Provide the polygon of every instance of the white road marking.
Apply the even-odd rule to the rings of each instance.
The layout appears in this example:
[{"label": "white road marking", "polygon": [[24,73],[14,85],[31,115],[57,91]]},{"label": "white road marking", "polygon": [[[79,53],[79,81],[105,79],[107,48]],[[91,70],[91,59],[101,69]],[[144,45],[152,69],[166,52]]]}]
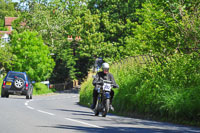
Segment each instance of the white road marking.
[{"label": "white road marking", "polygon": [[30,101],[26,101],[25,104],[27,106],[28,106],[28,102]]},{"label": "white road marking", "polygon": [[[95,125],[80,121],[69,118],[64,118],[67,120],[79,123],[89,126],[97,128],[104,128],[96,125]],[[25,102],[25,106],[30,109],[34,110],[35,109],[27,104],[30,102],[35,100],[30,100]],[[55,116],[55,114],[40,110],[37,110],[38,112],[46,114],[53,116]],[[65,98],[51,98],[47,99],[44,100],[54,100],[67,99]],[[67,97],[69,98],[73,98],[78,96],[70,96],[72,97]]]},{"label": "white road marking", "polygon": [[68,118],[64,118],[67,120],[68,120],[79,123],[90,126],[97,128],[104,128],[96,125],[95,125],[84,122],[72,119]]},{"label": "white road marking", "polygon": [[33,110],[35,109],[27,104],[31,101],[34,101],[32,100],[28,100],[30,101],[26,101],[25,104],[26,107],[32,110]]},{"label": "white road marking", "polygon": [[27,108],[34,110],[34,108],[30,106],[27,106]]},{"label": "white road marking", "polygon": [[54,116],[55,114],[47,112],[40,110],[36,110],[39,112],[43,113]]}]

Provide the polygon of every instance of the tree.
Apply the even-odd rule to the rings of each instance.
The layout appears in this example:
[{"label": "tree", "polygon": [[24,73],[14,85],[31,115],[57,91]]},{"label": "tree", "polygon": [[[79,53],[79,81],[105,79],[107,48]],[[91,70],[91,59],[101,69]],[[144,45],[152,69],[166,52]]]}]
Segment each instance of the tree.
[{"label": "tree", "polygon": [[[154,53],[163,53],[168,54],[174,50],[177,47],[176,42],[179,36],[176,35],[176,31],[178,30],[178,27],[177,27],[174,19],[170,16],[166,15],[166,14],[163,9],[160,8],[156,5],[149,2],[145,2],[147,3],[143,4],[143,8],[138,10],[137,13],[139,20],[138,22],[133,24],[136,28],[132,29],[133,33],[134,36],[127,36],[126,39],[126,48],[128,48],[124,51],[130,50],[130,54],[140,54],[147,53],[147,54],[151,52]],[[133,22],[128,22],[131,23]]]},{"label": "tree", "polygon": [[[68,2],[64,1],[63,2],[55,0],[54,0],[50,2],[44,1],[40,1],[30,0],[32,1],[23,0],[20,5],[25,5],[25,7],[21,7],[22,15],[15,22],[14,28],[19,32],[22,32],[27,29],[33,31],[31,30],[36,31],[41,35],[45,45],[49,47],[49,49],[53,54],[52,58],[53,57],[56,63],[56,65],[53,71],[53,73],[50,79],[53,83],[58,82],[58,83],[63,82],[65,82],[69,75],[69,71],[66,67],[66,62],[60,55],[62,51],[63,53],[63,48],[66,48],[65,43],[69,34],[69,31],[65,32],[67,31],[63,28],[67,26],[71,20],[68,14],[66,9]],[[26,26],[22,27],[20,25],[21,22],[26,22]]]},{"label": "tree", "polygon": [[0,59],[0,72],[2,70],[6,70],[8,66],[10,66],[12,63],[12,51],[10,45],[6,43],[2,43],[0,40],[0,56],[1,54]]},{"label": "tree", "polygon": [[199,42],[200,36],[199,34],[200,32],[198,27],[200,26],[199,10],[200,6],[199,1],[183,0],[167,0],[169,1],[161,0],[160,1],[154,0],[149,0],[147,1],[151,1],[152,5],[156,5],[158,9],[162,9],[164,11],[168,18],[174,19],[173,20],[173,25],[177,28],[171,31],[172,32],[173,32],[176,37],[175,40],[176,40],[173,45],[176,47],[174,48],[182,48],[187,50],[189,48],[198,48],[200,47]]},{"label": "tree", "polygon": [[[90,67],[92,63],[91,63],[93,59],[93,55],[98,55],[101,53],[99,49],[103,41],[103,37],[102,33],[96,33],[99,29],[99,18],[98,14],[92,15],[83,1],[75,0],[71,0],[59,1],[55,0],[47,3],[32,1],[27,2],[28,4],[29,10],[23,11],[22,15],[16,22],[15,28],[20,32],[23,32],[24,29],[35,30],[41,35],[43,39],[45,44],[49,47],[52,53],[54,53],[54,57],[56,65],[52,79],[57,82],[63,82],[67,80],[71,80],[84,77]],[[20,22],[26,22],[25,28],[22,28],[19,26]],[[68,42],[68,36],[72,36],[74,40]],[[75,40],[76,37],[81,37],[82,41]],[[109,48],[105,50],[107,50],[113,46],[109,44]],[[105,46],[108,43],[104,43]],[[105,53],[107,51],[102,51]],[[81,61],[84,60],[84,63]],[[84,66],[80,64],[86,65]]]},{"label": "tree", "polygon": [[4,25],[4,20],[5,16],[11,17],[15,17],[19,15],[19,12],[16,11],[15,8],[17,5],[17,3],[13,3],[12,0],[0,0],[0,27],[3,27]]},{"label": "tree", "polygon": [[31,79],[36,81],[40,81],[45,80],[50,77],[54,67],[55,63],[52,58],[50,54],[50,52],[48,46],[44,45],[42,38],[37,32],[24,31],[24,32],[17,34],[19,33],[15,32],[12,34],[11,41],[12,52],[14,55],[13,61],[13,65],[11,66],[10,67],[11,70],[18,71],[23,71],[27,72]]}]

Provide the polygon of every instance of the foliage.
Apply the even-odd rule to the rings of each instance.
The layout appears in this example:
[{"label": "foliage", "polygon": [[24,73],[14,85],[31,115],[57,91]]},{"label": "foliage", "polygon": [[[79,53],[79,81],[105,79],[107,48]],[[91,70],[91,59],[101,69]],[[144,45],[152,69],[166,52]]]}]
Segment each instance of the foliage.
[{"label": "foliage", "polygon": [[[56,65],[51,78],[51,82],[64,82],[69,80],[78,79],[80,80],[87,75],[87,71],[93,66],[94,57],[103,57],[105,61],[111,62],[130,56],[137,54],[152,53],[165,54],[163,55],[173,54],[176,50],[176,48],[184,48],[199,47],[199,28],[198,30],[199,24],[198,10],[199,6],[198,2],[186,0],[182,1],[178,0],[167,0],[169,1],[162,0],[158,1],[154,0],[131,0],[127,1],[111,0],[92,0],[88,1],[82,0],[65,0],[61,1],[55,0],[49,1],[27,0],[22,0],[18,6],[21,11],[19,19],[15,21],[14,27],[19,33],[27,29],[31,31],[36,31],[41,35],[44,42],[49,47],[55,61]],[[21,22],[25,22],[27,24],[23,27],[19,26]],[[72,36],[72,40],[66,39]]]},{"label": "foliage", "polygon": [[0,43],[0,56],[1,54],[0,59],[0,70],[4,70],[8,67],[7,66],[11,65],[12,61],[12,51],[10,45],[6,43],[2,43],[1,45]]},{"label": "foliage", "polygon": [[92,103],[92,99],[93,95],[92,97],[94,86],[92,84],[93,78],[92,77],[88,77],[87,80],[84,81],[81,86],[80,95],[80,104],[82,104],[90,107],[90,106]]},{"label": "foliage", "polygon": [[88,8],[93,12],[100,11],[100,13],[109,13],[109,18],[111,22],[118,23],[121,21],[121,24],[126,24],[127,20],[127,19],[131,19],[131,21],[136,21],[136,17],[135,13],[136,9],[140,9],[141,8],[141,4],[145,2],[145,0],[131,0],[127,1],[113,0],[90,0],[88,4]]},{"label": "foliage", "polygon": [[176,30],[172,30],[171,32],[175,33],[177,40],[177,41],[173,43],[179,48],[190,48],[199,47],[199,46],[198,37],[199,39],[198,31],[199,29],[195,27],[199,27],[199,9],[200,5],[198,1],[194,1],[186,0],[182,1],[178,0],[167,0],[169,1],[162,0],[158,2],[158,1],[153,0],[149,0],[152,5],[155,6],[155,4],[158,8],[163,10],[167,16],[173,19],[174,20],[173,24],[176,28]]},{"label": "foliage", "polygon": [[139,54],[152,52],[153,53],[165,53],[165,54],[173,51],[176,47],[175,42],[176,44],[177,38],[175,32],[171,31],[176,31],[176,27],[174,24],[175,21],[171,18],[165,14],[165,12],[161,9],[150,3],[144,3],[142,9],[137,11],[137,13],[140,19],[139,23],[135,23],[136,25],[134,29],[132,30],[134,35],[136,36],[132,37],[126,37],[126,48],[130,50],[133,54],[135,53],[139,53]]},{"label": "foliage", "polygon": [[8,28],[6,27],[0,27],[0,31],[8,31]]},{"label": "foliage", "polygon": [[[16,21],[15,26],[18,31],[21,32],[25,29],[37,30],[39,34],[42,35],[45,44],[49,46],[51,51],[54,55],[54,59],[57,64],[56,65],[53,76],[50,78],[54,81],[51,82],[64,82],[67,80],[71,80],[75,79],[81,75],[80,69],[83,73],[87,73],[88,67],[84,68],[77,63],[82,61],[78,59],[83,59],[90,64],[88,58],[88,57],[81,56],[78,54],[80,45],[74,38],[81,36],[83,39],[85,35],[81,35],[81,31],[84,31],[83,27],[84,23],[82,24],[81,16],[84,16],[86,11],[86,6],[79,1],[76,0],[70,1],[67,0],[62,2],[54,0],[55,1],[47,2],[42,1],[38,3],[34,1],[21,1],[26,3],[29,8],[28,10],[24,10],[21,17]],[[26,22],[26,26],[22,28],[19,27],[20,22]],[[74,37],[72,41],[67,39],[70,36]],[[64,67],[64,73],[59,69]],[[93,27],[89,27],[88,29],[93,29]],[[95,27],[95,24],[91,25]]]},{"label": "foliage", "polygon": [[37,32],[24,31],[24,32],[17,34],[19,33],[15,32],[12,35],[12,42],[11,40],[12,47],[12,53],[15,55],[13,59],[13,63],[10,67],[11,70],[18,71],[25,71],[29,75],[32,80],[39,81],[45,80],[50,77],[55,64],[50,54],[49,48],[45,45],[44,44],[42,39],[41,36],[39,36]]},{"label": "foliage", "polygon": [[33,86],[33,95],[37,95],[51,93],[55,92],[55,90],[54,89],[50,89],[44,84],[38,82],[38,83],[33,84],[34,88]]},{"label": "foliage", "polygon": [[199,48],[200,46],[199,39],[200,41],[200,29],[197,27],[200,27],[200,19],[199,15],[200,11],[199,12],[200,4],[196,7],[194,7],[193,12],[194,13],[191,13],[187,11],[182,11],[181,15],[182,19],[182,23],[180,25],[181,29],[180,27],[180,33],[182,37],[182,46],[181,43],[179,47],[188,48],[195,48],[193,47]]},{"label": "foliage", "polygon": [[[165,65],[159,64],[150,64],[145,67],[136,71],[129,71],[130,77],[125,76],[128,81],[123,82],[118,94],[116,98],[115,106],[116,105],[118,111],[134,112],[151,115],[160,116],[171,119],[176,120],[184,119],[192,121],[197,120],[198,122],[198,112],[200,108],[196,107],[199,105],[198,93],[200,84],[199,84],[198,80],[200,76],[199,69],[199,57],[197,53],[190,55],[176,55],[169,57],[168,61]],[[122,96],[125,100],[121,100]],[[125,77],[120,76],[121,79]]]},{"label": "foliage", "polygon": [[10,17],[15,17],[20,14],[20,13],[15,10],[15,8],[17,5],[17,3],[13,3],[12,0],[0,0],[0,27],[3,27],[4,25],[4,20],[5,16]]}]

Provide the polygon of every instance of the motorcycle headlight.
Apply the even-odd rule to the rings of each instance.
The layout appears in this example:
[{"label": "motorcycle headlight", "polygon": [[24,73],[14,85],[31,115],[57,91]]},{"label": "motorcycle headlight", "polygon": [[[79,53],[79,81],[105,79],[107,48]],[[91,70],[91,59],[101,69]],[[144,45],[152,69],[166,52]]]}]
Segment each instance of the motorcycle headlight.
[{"label": "motorcycle headlight", "polygon": [[100,93],[100,88],[97,88],[98,93]]}]

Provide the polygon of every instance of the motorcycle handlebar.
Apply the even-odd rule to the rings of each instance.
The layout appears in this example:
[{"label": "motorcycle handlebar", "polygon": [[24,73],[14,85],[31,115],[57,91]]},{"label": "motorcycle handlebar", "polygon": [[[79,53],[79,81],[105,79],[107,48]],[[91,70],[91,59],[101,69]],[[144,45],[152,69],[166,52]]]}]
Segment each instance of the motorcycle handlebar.
[{"label": "motorcycle handlebar", "polygon": [[[112,84],[110,85],[114,88],[119,88],[119,85]],[[103,82],[97,82],[96,85],[103,85]]]}]

